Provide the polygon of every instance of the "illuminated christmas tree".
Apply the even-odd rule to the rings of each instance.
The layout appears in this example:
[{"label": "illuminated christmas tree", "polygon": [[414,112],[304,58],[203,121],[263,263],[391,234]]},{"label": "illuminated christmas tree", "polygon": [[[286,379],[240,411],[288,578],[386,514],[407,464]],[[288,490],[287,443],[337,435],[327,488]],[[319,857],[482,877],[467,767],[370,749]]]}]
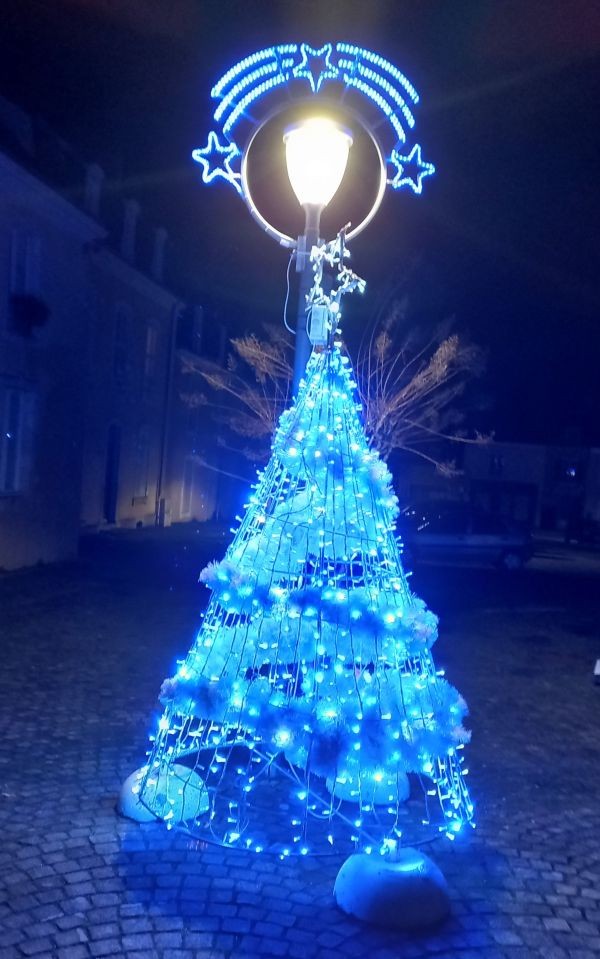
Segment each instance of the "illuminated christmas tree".
[{"label": "illuminated christmas tree", "polygon": [[[310,297],[315,347],[295,404],[283,414],[274,438],[270,461],[256,484],[224,559],[205,568],[200,579],[213,591],[196,640],[174,676],[164,682],[160,695],[165,708],[148,762],[135,780],[141,806],[154,816],[185,827],[208,841],[286,856],[354,846],[368,851],[415,839],[427,826],[452,838],[474,814],[463,776],[461,749],[469,737],[462,724],[467,704],[434,666],[431,650],[437,636],[437,619],[409,589],[393,529],[398,506],[387,467],[367,443],[350,362],[335,340],[341,294],[363,282],[343,266],[343,243],[332,256],[330,247],[315,251],[315,284]],[[326,297],[321,286],[323,260],[339,264],[338,289]]]}]

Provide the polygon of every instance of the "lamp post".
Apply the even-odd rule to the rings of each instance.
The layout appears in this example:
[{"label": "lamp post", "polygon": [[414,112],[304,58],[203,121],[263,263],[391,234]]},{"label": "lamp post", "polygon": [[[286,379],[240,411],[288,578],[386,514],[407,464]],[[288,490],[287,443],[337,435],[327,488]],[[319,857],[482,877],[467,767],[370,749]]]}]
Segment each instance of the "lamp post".
[{"label": "lamp post", "polygon": [[311,342],[307,330],[307,295],[313,284],[313,273],[310,258],[311,248],[319,243],[320,215],[337,190],[345,173],[352,136],[348,131],[330,119],[319,117],[311,117],[287,129],[284,135],[287,171],[294,192],[305,213],[304,234],[298,239],[296,269],[300,276],[296,328],[296,337],[293,379],[293,394],[297,395],[299,384],[304,374],[311,350]]},{"label": "lamp post", "polygon": [[[418,93],[401,71],[378,54],[341,40],[315,49],[308,44],[283,44],[257,51],[230,68],[210,91],[219,102],[206,146],[193,151],[205,183],[223,179],[236,190],[259,225],[286,250],[295,250],[300,278],[294,382],[297,403],[280,418],[269,465],[261,474],[223,562],[209,565],[200,578],[214,591],[201,627],[186,659],[160,689],[164,709],[148,760],[122,787],[120,809],[138,822],[158,818],[225,847],[288,856],[326,853],[339,840],[365,849],[349,858],[338,874],[334,896],[344,911],[371,922],[411,929],[442,920],[450,905],[443,878],[423,853],[398,844],[419,822],[400,815],[401,784],[411,772],[425,790],[422,824],[453,840],[474,815],[458,754],[468,737],[460,723],[467,705],[435,668],[430,649],[437,636],[436,619],[408,587],[393,529],[397,508],[387,467],[368,443],[356,404],[351,365],[332,335],[342,294],[361,287],[361,280],[343,266],[345,243],[369,225],[388,187],[421,193],[423,178],[435,172],[412,137]],[[379,187],[368,213],[354,228],[328,244],[319,244],[320,215],[341,184],[353,137],[332,120],[317,114],[287,129],[284,136],[289,181],[305,214],[304,234],[297,240],[270,224],[253,200],[247,167],[253,144],[263,127],[289,109],[289,96],[275,112],[258,102],[278,90],[313,106],[323,84],[340,99],[340,111],[360,137],[368,135],[379,162]],[[324,263],[338,266],[337,289],[326,293],[321,282]],[[290,791],[281,803],[273,790],[270,769],[277,769]],[[437,796],[439,821],[432,822],[433,797]],[[335,98],[327,97],[325,110],[335,109]],[[315,350],[305,377],[312,342]],[[320,245],[312,264],[311,249]]]}]

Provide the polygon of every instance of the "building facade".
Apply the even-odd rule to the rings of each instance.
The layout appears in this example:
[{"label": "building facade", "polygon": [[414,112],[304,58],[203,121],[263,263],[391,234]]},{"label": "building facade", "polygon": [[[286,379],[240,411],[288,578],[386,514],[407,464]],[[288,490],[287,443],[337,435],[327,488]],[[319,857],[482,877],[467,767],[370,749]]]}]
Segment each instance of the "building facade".
[{"label": "building facade", "polygon": [[469,447],[465,452],[464,471],[469,483],[470,498],[479,506],[535,528],[561,532],[576,531],[583,523],[600,521],[600,450],[595,448],[495,442],[486,446]]},{"label": "building facade", "polygon": [[171,399],[168,420],[168,457],[165,487],[165,501],[168,505],[168,520],[175,522],[203,521],[219,517],[219,496],[223,474],[223,460],[212,420],[203,401],[206,393],[206,385],[201,373],[224,361],[224,341],[221,337],[214,356],[208,348],[202,310],[198,309],[180,315],[173,358]]},{"label": "building facade", "polygon": [[[0,189],[0,570],[74,558],[81,529],[93,530],[212,518],[218,506],[219,465],[215,460],[213,431],[204,415],[190,409],[183,396],[183,354],[190,345],[177,343],[185,311],[183,301],[162,282],[166,231],[155,229],[150,243],[142,243],[138,204],[130,198],[121,203],[118,228],[106,227],[102,169],[75,161],[67,146],[44,130],[42,139],[28,115],[0,100]],[[137,251],[145,246],[150,254],[143,263]]]},{"label": "building facade", "polygon": [[503,442],[464,445],[456,476],[448,477],[439,474],[431,465],[407,455],[398,460],[394,469],[396,491],[402,507],[442,500],[469,502],[478,510],[500,516],[526,527],[564,534],[574,533],[573,538],[578,538],[586,524],[600,524],[600,449],[595,448]]},{"label": "building facade", "polygon": [[168,398],[174,333],[181,304],[175,296],[110,250],[102,248],[89,252],[90,285],[94,292],[86,363],[85,420],[82,478],[81,519],[83,527],[98,529],[108,525],[133,526],[155,523],[161,509],[162,488],[166,470]]},{"label": "building facade", "polygon": [[102,236],[102,229],[91,219],[4,154],[0,155],[0,568],[12,568],[73,557],[77,550],[81,494],[82,449],[85,426],[83,397],[86,369],[82,359],[86,352],[90,295],[85,247]]}]

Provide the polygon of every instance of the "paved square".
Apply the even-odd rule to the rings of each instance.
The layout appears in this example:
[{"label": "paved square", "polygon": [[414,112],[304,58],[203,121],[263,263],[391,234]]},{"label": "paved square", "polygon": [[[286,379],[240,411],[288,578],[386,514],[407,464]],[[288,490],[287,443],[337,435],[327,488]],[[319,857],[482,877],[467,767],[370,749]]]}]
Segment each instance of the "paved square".
[{"label": "paved square", "polygon": [[130,959],[219,959],[230,956],[351,957],[453,957],[587,959],[600,955],[600,688],[592,684],[592,668],[600,652],[600,562],[569,570],[568,557],[549,558],[516,575],[480,570],[423,569],[416,590],[441,616],[440,638],[433,655],[471,704],[470,786],[477,804],[478,828],[453,845],[444,839],[427,849],[450,881],[453,917],[439,929],[416,936],[381,931],[354,922],[336,908],[331,894],[339,862],[331,858],[287,861],[204,846],[161,825],[142,826],[119,819],[114,807],[120,784],[143,760],[161,681],[189,648],[204,596],[192,573],[224,550],[221,538],[166,536],[160,545],[143,531],[138,538],[108,538],[86,550],[82,564],[0,576],[2,735],[0,742],[0,801],[4,824],[0,855],[0,959],[31,956],[67,959],[126,955]]}]

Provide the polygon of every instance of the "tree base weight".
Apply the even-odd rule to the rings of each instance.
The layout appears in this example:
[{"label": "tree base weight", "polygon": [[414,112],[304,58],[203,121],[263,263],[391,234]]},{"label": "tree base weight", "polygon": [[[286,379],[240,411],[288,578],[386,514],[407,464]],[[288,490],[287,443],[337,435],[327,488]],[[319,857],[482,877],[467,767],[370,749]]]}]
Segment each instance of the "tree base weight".
[{"label": "tree base weight", "polygon": [[334,894],[338,906],[345,912],[363,921],[390,928],[411,930],[428,927],[440,923],[451,911],[446,881],[440,870],[427,856],[413,848],[404,848],[389,856],[354,854],[345,861],[336,878]]},{"label": "tree base weight", "polygon": [[118,810],[121,815],[138,822],[149,822],[161,819],[176,825],[194,820],[208,810],[209,806],[208,792],[204,783],[198,774],[188,767],[178,764],[174,764],[166,770],[149,777],[146,787],[144,804],[140,800],[140,786],[146,774],[146,768],[136,770],[124,782],[118,799]]}]

